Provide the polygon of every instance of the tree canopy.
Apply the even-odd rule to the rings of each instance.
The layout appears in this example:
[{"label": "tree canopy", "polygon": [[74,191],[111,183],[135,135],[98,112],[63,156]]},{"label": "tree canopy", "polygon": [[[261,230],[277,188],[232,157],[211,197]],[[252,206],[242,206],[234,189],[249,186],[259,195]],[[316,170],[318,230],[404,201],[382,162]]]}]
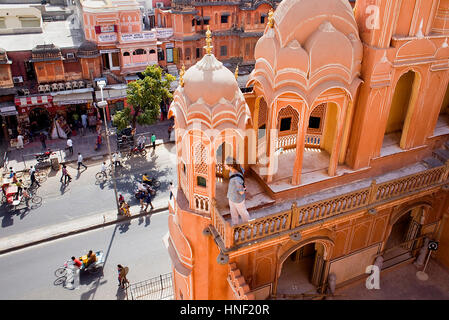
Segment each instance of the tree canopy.
[{"label": "tree canopy", "polygon": [[156,122],[160,114],[160,105],[162,101],[168,101],[172,99],[172,94],[170,91],[170,85],[176,78],[169,74],[162,75],[162,69],[156,65],[150,65],[142,74],[142,78],[128,84],[127,93],[127,103],[132,106],[133,110],[129,107],[117,112],[113,117],[113,123],[120,131],[130,125],[135,128],[137,123],[140,125],[150,125]]}]

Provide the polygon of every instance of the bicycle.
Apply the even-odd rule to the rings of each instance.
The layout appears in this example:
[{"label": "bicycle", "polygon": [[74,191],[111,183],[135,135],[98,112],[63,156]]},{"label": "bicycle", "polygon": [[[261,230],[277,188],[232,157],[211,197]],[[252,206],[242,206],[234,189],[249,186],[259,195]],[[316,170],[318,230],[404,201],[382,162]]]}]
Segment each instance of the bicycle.
[{"label": "bicycle", "polygon": [[20,204],[22,204],[31,200],[32,203],[35,204],[41,204],[42,200],[42,197],[39,196],[34,192],[29,189],[27,190],[28,196],[25,196],[23,192],[20,199]]},{"label": "bicycle", "polygon": [[[40,170],[36,170],[35,172],[35,176],[36,180],[39,184],[41,184],[47,180],[47,173],[45,172]],[[22,177],[26,179],[26,183],[27,187],[30,187],[31,183],[31,176],[29,172],[28,170],[28,172],[24,172],[22,175]]]},{"label": "bicycle", "polygon": [[95,176],[97,181],[105,181],[108,177],[112,177],[112,170],[114,170],[113,165],[112,167],[112,163],[106,170],[106,172],[102,171],[98,172]]}]

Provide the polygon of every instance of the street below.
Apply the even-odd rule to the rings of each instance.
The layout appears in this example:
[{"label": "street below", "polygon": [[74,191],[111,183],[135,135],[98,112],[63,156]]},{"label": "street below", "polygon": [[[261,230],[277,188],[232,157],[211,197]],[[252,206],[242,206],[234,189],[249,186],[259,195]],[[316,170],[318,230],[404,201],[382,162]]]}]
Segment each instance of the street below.
[{"label": "street below", "polygon": [[[0,299],[5,300],[17,299],[24,300],[32,299],[43,300],[96,300],[125,299],[125,291],[118,286],[117,273],[117,263],[129,267],[128,279],[131,284],[149,279],[167,273],[171,272],[170,259],[162,238],[167,235],[168,211],[137,218],[94,230],[67,237],[13,252],[0,255],[0,263],[3,275],[0,279]],[[56,281],[55,271],[73,256],[77,257],[86,254],[90,250],[103,250],[106,259],[103,270],[95,274],[81,273],[79,289],[71,290],[64,287],[61,281]]]},{"label": "street below", "polygon": [[[103,182],[96,181],[95,174],[100,171],[102,159],[86,161],[87,169],[81,168],[78,173],[76,162],[68,164],[68,171],[73,180],[67,185],[60,182],[61,170],[57,172],[47,169],[48,174],[47,178],[37,190],[37,194],[43,198],[41,205],[32,205],[29,209],[23,204],[12,210],[4,204],[0,207],[0,214],[1,224],[0,239],[6,237],[56,224],[67,223],[76,219],[99,214],[116,209],[116,202],[111,178]],[[153,201],[154,208],[167,208],[169,195],[169,181],[177,185],[175,145],[170,143],[158,145],[155,151],[148,146],[146,158],[137,155],[128,160],[122,158],[123,168],[117,171],[117,192],[123,195],[130,204],[132,213],[137,213],[141,210],[138,201],[134,196],[138,181],[141,181],[144,172],[162,182]],[[105,160],[108,165],[109,161],[105,156]]]}]

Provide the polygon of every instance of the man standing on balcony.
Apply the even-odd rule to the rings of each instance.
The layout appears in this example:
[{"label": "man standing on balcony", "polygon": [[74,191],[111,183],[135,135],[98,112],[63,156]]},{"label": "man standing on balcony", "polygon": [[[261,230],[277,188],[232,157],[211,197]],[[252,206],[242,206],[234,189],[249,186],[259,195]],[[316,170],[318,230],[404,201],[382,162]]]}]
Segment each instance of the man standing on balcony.
[{"label": "man standing on balcony", "polygon": [[241,217],[243,223],[248,222],[249,218],[249,214],[246,208],[245,201],[245,192],[246,188],[244,183],[244,179],[241,167],[236,163],[233,159],[227,158],[224,166],[226,170],[230,170],[230,175],[227,196],[228,197],[230,210],[232,221],[232,225],[238,224],[239,216]]}]

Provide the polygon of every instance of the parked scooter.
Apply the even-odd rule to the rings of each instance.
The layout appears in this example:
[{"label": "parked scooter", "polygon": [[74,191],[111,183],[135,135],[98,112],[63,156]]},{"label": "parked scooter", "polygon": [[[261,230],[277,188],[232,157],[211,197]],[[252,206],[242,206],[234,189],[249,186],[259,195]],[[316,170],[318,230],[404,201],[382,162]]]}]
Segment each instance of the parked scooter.
[{"label": "parked scooter", "polygon": [[50,158],[51,154],[52,155],[57,153],[52,152],[52,151],[49,147],[46,152],[35,154],[34,155],[38,163],[46,161]]},{"label": "parked scooter", "polygon": [[146,151],[144,147],[143,148],[139,148],[139,146],[135,146],[131,148],[128,154],[128,157],[130,157],[136,154],[143,156],[146,156]]}]

